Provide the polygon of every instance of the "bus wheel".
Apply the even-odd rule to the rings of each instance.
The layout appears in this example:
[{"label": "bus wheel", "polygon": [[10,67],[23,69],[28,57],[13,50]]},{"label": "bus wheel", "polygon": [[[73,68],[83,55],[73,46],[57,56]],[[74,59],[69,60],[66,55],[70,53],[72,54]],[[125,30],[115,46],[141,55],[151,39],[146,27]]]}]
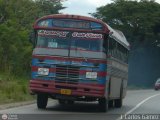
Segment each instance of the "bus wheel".
[{"label": "bus wheel", "polygon": [[60,99],[58,100],[59,104],[63,105],[66,104],[66,100]]},{"label": "bus wheel", "polygon": [[122,98],[118,99],[115,99],[114,101],[116,109],[117,108],[121,108],[122,106],[122,100],[123,102]]},{"label": "bus wheel", "polygon": [[44,94],[38,94],[37,97],[37,107],[40,109],[45,109],[47,105],[48,101],[48,95]]},{"label": "bus wheel", "polygon": [[105,99],[107,98],[101,98],[97,101],[99,102],[100,111],[105,112],[109,111],[108,110],[108,100]]},{"label": "bus wheel", "polygon": [[114,102],[115,107],[117,108],[121,108],[122,106],[123,100],[122,96],[123,92],[122,89],[123,87],[121,85],[120,94],[120,98],[119,99],[115,99]]},{"label": "bus wheel", "polygon": [[71,105],[75,104],[74,103],[74,101],[72,100],[68,100],[67,103]]},{"label": "bus wheel", "polygon": [[115,105],[113,105],[114,101],[113,100],[109,100],[108,105],[109,108],[111,108]]}]

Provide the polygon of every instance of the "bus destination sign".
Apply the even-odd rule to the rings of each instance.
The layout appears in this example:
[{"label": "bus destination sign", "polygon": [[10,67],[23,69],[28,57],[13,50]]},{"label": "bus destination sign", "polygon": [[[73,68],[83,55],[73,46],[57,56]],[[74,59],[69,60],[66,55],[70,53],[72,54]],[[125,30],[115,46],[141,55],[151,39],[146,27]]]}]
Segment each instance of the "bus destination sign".
[{"label": "bus destination sign", "polygon": [[58,27],[71,28],[75,28],[88,29],[90,28],[90,23],[86,21],[80,21],[66,20],[55,20],[57,19],[53,20],[53,26]]},{"label": "bus destination sign", "polygon": [[54,27],[65,28],[71,28],[86,29],[93,29],[91,30],[95,29],[102,30],[103,27],[102,26],[100,23],[88,21],[82,20],[65,19],[64,19],[46,19],[39,21],[37,25],[39,27],[43,27],[50,28]]}]

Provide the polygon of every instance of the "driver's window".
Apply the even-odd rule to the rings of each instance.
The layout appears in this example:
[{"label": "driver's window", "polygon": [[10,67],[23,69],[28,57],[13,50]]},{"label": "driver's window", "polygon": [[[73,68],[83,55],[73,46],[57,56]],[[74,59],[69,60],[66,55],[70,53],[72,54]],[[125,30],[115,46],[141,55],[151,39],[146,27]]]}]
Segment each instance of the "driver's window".
[{"label": "driver's window", "polygon": [[40,47],[47,47],[47,42],[44,37],[38,36],[37,45],[35,46]]},{"label": "driver's window", "polygon": [[58,44],[55,39],[50,39],[48,42],[48,47],[53,48],[57,48],[58,46]]}]

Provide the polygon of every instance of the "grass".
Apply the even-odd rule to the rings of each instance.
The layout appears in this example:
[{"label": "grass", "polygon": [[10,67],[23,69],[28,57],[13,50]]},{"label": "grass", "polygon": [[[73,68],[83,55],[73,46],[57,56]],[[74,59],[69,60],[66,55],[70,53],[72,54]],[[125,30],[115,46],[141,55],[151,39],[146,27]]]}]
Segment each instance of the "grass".
[{"label": "grass", "polygon": [[0,73],[0,104],[10,103],[14,102],[27,101],[32,100],[35,98],[29,94],[29,77],[17,77],[15,76],[2,73]]}]

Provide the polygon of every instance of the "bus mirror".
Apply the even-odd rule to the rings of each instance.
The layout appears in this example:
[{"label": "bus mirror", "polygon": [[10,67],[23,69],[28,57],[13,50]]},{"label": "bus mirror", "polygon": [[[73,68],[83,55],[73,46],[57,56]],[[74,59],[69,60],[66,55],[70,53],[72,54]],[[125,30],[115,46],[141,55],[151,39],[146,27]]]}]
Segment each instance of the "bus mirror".
[{"label": "bus mirror", "polygon": [[29,36],[29,40],[34,46],[35,42],[35,33],[36,32],[32,31]]}]

